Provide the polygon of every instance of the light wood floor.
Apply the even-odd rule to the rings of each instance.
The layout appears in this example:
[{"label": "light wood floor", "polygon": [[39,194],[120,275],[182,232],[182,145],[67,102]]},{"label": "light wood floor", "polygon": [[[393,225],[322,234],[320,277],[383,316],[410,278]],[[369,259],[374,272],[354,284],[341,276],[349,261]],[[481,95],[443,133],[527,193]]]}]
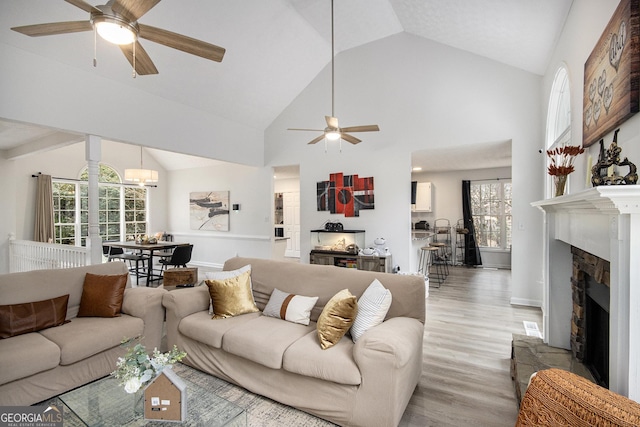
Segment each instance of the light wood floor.
[{"label": "light wood floor", "polygon": [[431,287],[426,306],[427,316],[423,346],[424,356],[422,376],[402,419],[400,426],[514,426],[518,410],[510,374],[510,358],[512,333],[524,333],[523,320],[538,322],[542,328],[541,309],[509,305],[511,277],[510,270],[473,269],[464,267],[452,267],[445,283],[438,289]]}]

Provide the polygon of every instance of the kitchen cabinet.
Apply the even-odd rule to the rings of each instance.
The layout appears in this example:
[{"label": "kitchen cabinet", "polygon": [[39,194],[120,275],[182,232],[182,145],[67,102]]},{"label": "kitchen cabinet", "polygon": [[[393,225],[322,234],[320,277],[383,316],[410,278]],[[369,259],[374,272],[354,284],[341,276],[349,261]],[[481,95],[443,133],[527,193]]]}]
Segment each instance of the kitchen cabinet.
[{"label": "kitchen cabinet", "polygon": [[417,182],[416,187],[415,202],[412,206],[412,212],[432,212],[432,186],[431,182]]}]

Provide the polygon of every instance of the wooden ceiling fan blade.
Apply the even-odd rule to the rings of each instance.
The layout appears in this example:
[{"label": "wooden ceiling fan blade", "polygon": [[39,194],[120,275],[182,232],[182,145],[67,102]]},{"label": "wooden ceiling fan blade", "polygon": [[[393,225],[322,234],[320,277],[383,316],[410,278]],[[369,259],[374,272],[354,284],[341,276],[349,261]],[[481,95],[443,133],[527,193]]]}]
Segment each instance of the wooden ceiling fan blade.
[{"label": "wooden ceiling fan blade", "polygon": [[327,122],[328,127],[337,129],[339,128],[338,119],[334,117],[329,116],[325,116],[326,124]]},{"label": "wooden ceiling fan blade", "polygon": [[325,130],[321,129],[315,129],[297,128],[289,128],[286,130],[299,131],[309,131],[322,132]]},{"label": "wooden ceiling fan blade", "polygon": [[361,126],[357,126],[347,127],[340,129],[344,132],[365,132],[378,131],[380,130],[378,126],[376,125],[365,125]]},{"label": "wooden ceiling fan blade", "polygon": [[225,49],[221,47],[199,40],[148,25],[139,24],[139,36],[157,43],[217,62],[221,62],[225,53]]},{"label": "wooden ceiling fan blade", "polygon": [[38,24],[16,27],[10,28],[15,31],[33,37],[53,35],[63,34],[87,31],[91,31],[92,27],[90,21],[68,21],[64,22]]},{"label": "wooden ceiling fan blade", "polygon": [[66,2],[75,6],[89,13],[94,12],[100,12],[100,10],[82,0],[65,0]]},{"label": "wooden ceiling fan blade", "polygon": [[[151,59],[139,42],[136,42],[135,53],[135,69],[137,74],[142,75],[158,74],[158,71]],[[132,67],[134,66],[133,55],[133,43],[128,45],[121,45],[119,46]]]},{"label": "wooden ceiling fan blade", "polygon": [[314,139],[309,142],[308,141],[308,145],[314,144],[324,139],[324,134]]},{"label": "wooden ceiling fan blade", "polygon": [[341,136],[341,138],[350,143],[355,145],[356,144],[357,144],[362,141],[361,140],[348,134],[344,133],[342,133]]},{"label": "wooden ceiling fan blade", "polygon": [[132,21],[136,21],[161,1],[159,0],[115,0],[111,7],[112,11],[119,14]]}]

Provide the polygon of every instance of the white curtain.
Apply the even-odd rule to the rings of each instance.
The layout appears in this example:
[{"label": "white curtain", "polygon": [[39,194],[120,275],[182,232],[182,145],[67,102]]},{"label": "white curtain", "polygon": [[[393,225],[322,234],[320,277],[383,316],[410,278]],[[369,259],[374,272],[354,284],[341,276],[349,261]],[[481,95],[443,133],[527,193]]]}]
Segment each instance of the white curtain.
[{"label": "white curtain", "polygon": [[39,174],[37,180],[35,215],[34,240],[41,242],[53,242],[54,234],[54,218],[53,205],[52,182],[51,176],[47,175]]}]

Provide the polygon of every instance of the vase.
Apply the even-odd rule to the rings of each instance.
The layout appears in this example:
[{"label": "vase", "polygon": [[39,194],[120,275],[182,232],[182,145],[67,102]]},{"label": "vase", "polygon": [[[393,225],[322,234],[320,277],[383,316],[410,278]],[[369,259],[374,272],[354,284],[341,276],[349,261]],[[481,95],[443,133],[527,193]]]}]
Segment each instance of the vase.
[{"label": "vase", "polygon": [[567,178],[568,175],[555,175],[554,178],[555,192],[555,196],[561,196],[564,194]]}]

